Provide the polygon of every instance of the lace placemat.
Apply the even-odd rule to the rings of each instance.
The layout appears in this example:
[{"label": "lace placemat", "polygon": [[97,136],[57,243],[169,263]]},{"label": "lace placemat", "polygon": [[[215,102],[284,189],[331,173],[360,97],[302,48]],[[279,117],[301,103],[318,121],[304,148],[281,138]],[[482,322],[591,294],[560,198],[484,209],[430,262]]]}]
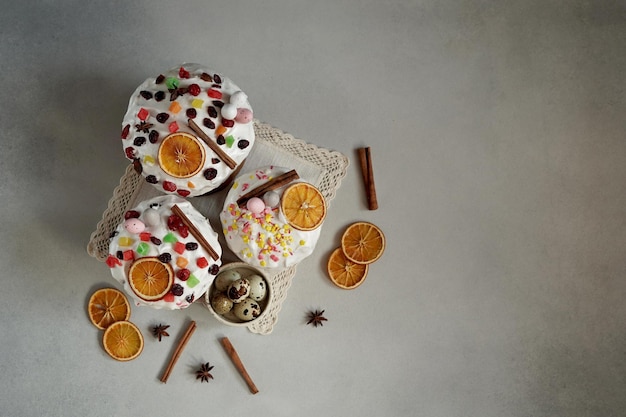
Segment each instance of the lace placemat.
[{"label": "lace placemat", "polygon": [[[247,172],[262,166],[273,165],[295,168],[301,178],[317,186],[326,199],[328,204],[334,198],[343,178],[347,175],[348,158],[339,152],[327,150],[305,142],[268,124],[255,120],[254,125],[256,137],[254,147],[248,156],[241,172]],[[131,164],[127,168],[112,196],[95,230],[91,235],[87,248],[87,253],[103,263],[108,258],[109,241],[112,233],[122,221],[124,213],[141,201],[162,194],[159,190],[145,182],[142,176],[136,173]],[[273,328],[296,271],[296,265],[269,275],[274,296],[272,303],[267,307],[269,310],[262,319],[247,326],[252,333],[269,334]],[[207,217],[214,229],[218,232],[223,251],[222,259],[223,263],[240,261],[229,249],[223,239],[219,217],[228,188],[209,195],[189,199],[194,207]],[[202,303],[204,304],[204,297],[199,297]]]}]

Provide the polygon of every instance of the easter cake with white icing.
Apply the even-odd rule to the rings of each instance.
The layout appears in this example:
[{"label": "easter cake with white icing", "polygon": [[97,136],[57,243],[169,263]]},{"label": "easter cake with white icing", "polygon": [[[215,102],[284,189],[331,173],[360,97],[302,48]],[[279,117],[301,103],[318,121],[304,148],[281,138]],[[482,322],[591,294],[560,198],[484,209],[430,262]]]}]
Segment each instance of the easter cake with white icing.
[{"label": "easter cake with white icing", "polygon": [[222,250],[218,240],[218,235],[212,228],[208,220],[184,198],[172,195],[164,195],[144,201],[125,213],[124,220],[112,234],[109,246],[109,255],[106,261],[114,278],[123,285],[125,290],[133,299],[136,305],[147,305],[155,308],[172,310],[186,308],[205,293],[220,269]]},{"label": "easter cake with white icing", "polygon": [[134,92],[130,98],[127,111],[123,119],[121,138],[126,157],[133,162],[135,169],[150,183],[163,192],[188,197],[206,194],[228,183],[238,172],[252,148],[255,140],[252,109],[245,93],[229,79],[198,64],[189,63],[178,66],[155,77],[146,79]]}]

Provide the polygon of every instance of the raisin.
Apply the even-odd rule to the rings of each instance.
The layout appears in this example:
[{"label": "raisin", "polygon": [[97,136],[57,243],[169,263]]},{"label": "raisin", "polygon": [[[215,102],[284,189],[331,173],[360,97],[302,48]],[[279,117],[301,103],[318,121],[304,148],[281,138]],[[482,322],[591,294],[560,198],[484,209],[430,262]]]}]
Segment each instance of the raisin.
[{"label": "raisin", "polygon": [[197,250],[198,248],[198,243],[194,242],[189,242],[185,244],[185,249],[189,251]]},{"label": "raisin", "polygon": [[168,263],[170,262],[172,258],[170,253],[165,252],[165,253],[158,255],[158,257],[156,258],[160,259],[158,260],[164,263]]},{"label": "raisin", "polygon": [[249,141],[244,139],[243,139],[239,141],[238,141],[237,145],[239,149],[244,149],[248,147],[249,145]]},{"label": "raisin", "polygon": [[140,92],[140,94],[144,99],[149,100],[153,98],[153,94],[149,91],[144,90]]},{"label": "raisin", "polygon": [[186,116],[189,118],[193,119],[197,116],[197,112],[194,108],[190,108],[186,110]]},{"label": "raisin", "polygon": [[166,93],[163,91],[159,91],[155,93],[155,99],[158,103],[166,98]]},{"label": "raisin", "polygon": [[226,119],[222,119],[222,125],[225,127],[233,127],[234,125],[234,120]]},{"label": "raisin", "polygon": [[116,253],[116,257],[121,260],[123,260],[123,251],[119,250]]},{"label": "raisin", "polygon": [[221,78],[218,74],[214,74],[213,78],[216,83],[220,84],[222,83],[222,79]]},{"label": "raisin", "polygon": [[204,73],[201,74],[200,77],[203,81],[212,82],[213,80],[210,74],[204,72]]},{"label": "raisin", "polygon": [[219,135],[216,140],[216,142],[220,145],[224,145],[226,143],[225,139],[223,135]]},{"label": "raisin", "polygon": [[163,112],[158,114],[157,113],[156,120],[161,123],[165,123],[168,119],[170,114]]},{"label": "raisin", "polygon": [[165,76],[161,74],[155,79],[155,83],[157,84],[161,84],[165,79]]},{"label": "raisin", "polygon": [[193,302],[195,298],[194,294],[189,294],[191,295],[186,296],[185,300],[189,303],[192,303]]},{"label": "raisin", "polygon": [[157,142],[159,138],[159,134],[157,131],[153,130],[151,131],[150,131],[148,139],[150,143],[154,143],[153,144]]},{"label": "raisin", "polygon": [[142,136],[139,136],[134,139],[133,144],[136,146],[141,146],[146,143],[146,138]]},{"label": "raisin", "polygon": [[208,118],[204,118],[203,121],[203,125],[208,128],[211,129],[215,129],[215,123],[211,120]]},{"label": "raisin", "polygon": [[151,236],[150,239],[153,244],[157,246],[161,245],[162,243],[162,241],[158,238],[154,236]]},{"label": "raisin", "polygon": [[159,183],[158,182],[157,177],[153,175],[149,175],[145,177],[146,182],[153,184]]},{"label": "raisin", "polygon": [[213,264],[209,267],[208,272],[212,275],[217,275],[219,271],[220,268],[219,267],[217,264]]},{"label": "raisin", "polygon": [[184,291],[184,288],[179,284],[174,284],[172,287],[171,291],[173,295],[178,296],[179,296],[183,295]]},{"label": "raisin", "polygon": [[139,159],[134,159],[133,162],[133,167],[136,172],[141,175],[143,171],[143,167]]},{"label": "raisin", "polygon": [[140,213],[138,211],[134,210],[127,210],[124,215],[124,219],[127,220],[133,218],[138,218],[140,217]]},{"label": "raisin", "polygon": [[209,180],[213,180],[217,175],[217,170],[214,168],[209,168],[205,170],[203,174],[206,179]]},{"label": "raisin", "polygon": [[216,108],[212,106],[209,106],[207,109],[208,115],[213,118],[216,118],[218,114]]},{"label": "raisin", "polygon": [[221,108],[224,106],[224,102],[223,101],[215,100],[213,102],[212,100],[212,104],[216,107]]}]

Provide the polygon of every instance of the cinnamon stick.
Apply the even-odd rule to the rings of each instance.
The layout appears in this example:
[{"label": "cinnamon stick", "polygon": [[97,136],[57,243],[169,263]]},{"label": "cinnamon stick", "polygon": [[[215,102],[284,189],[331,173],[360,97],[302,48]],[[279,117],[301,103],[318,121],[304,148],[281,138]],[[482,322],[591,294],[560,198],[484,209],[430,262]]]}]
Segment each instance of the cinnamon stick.
[{"label": "cinnamon stick", "polygon": [[213,260],[218,260],[219,256],[215,250],[211,246],[208,242],[196,227],[191,221],[177,205],[172,206],[172,212],[178,216],[186,227],[190,230],[189,231],[203,248],[207,251]]},{"label": "cinnamon stick", "polygon": [[222,345],[232,361],[236,368],[244,379],[250,390],[253,395],[259,392],[259,391],[249,375],[246,370],[235,349],[227,337],[223,337],[221,340]]},{"label": "cinnamon stick", "polygon": [[176,363],[189,340],[196,328],[196,321],[191,321],[188,327],[183,335],[179,340],[178,344],[170,359],[166,368],[160,380],[162,383],[166,383],[173,368]]},{"label": "cinnamon stick", "polygon": [[359,148],[358,152],[360,163],[366,194],[369,210],[376,210],[378,206],[372,165],[371,152],[371,147],[366,147],[364,148]]},{"label": "cinnamon stick", "polygon": [[238,164],[224,152],[221,147],[210,138],[192,119],[188,119],[188,124],[191,129],[217,154],[219,158],[223,160],[230,169],[234,169]]},{"label": "cinnamon stick", "polygon": [[237,205],[241,206],[245,204],[248,200],[254,197],[261,197],[267,192],[281,187],[299,178],[299,176],[295,169],[290,171],[273,178],[261,185],[249,191],[245,194],[240,197],[237,201]]}]

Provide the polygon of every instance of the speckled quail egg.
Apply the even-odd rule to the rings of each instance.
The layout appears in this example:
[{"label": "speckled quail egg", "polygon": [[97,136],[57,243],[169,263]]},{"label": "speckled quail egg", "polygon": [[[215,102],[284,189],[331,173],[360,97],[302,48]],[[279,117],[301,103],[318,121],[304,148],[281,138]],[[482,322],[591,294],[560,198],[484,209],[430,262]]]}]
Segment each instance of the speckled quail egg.
[{"label": "speckled quail egg", "polygon": [[234,315],[238,318],[243,321],[249,321],[254,319],[260,316],[261,312],[261,308],[258,302],[250,298],[246,298],[240,303],[234,305],[233,311]]},{"label": "speckled quail egg", "polygon": [[265,280],[259,275],[254,274],[246,278],[249,281],[250,287],[249,297],[256,301],[261,301],[266,297],[267,291],[267,286]]},{"label": "speckled quail egg", "polygon": [[240,303],[249,296],[250,284],[246,278],[242,278],[238,280],[231,283],[228,287],[227,294],[228,298],[232,300],[235,303]]},{"label": "speckled quail egg", "polygon": [[233,302],[227,297],[225,293],[219,292],[212,296],[211,302],[211,306],[216,313],[220,315],[223,315],[227,313],[231,310],[233,306]]},{"label": "speckled quail egg", "polygon": [[240,279],[241,279],[241,275],[236,270],[230,269],[232,270],[227,270],[219,273],[215,279],[214,284],[215,288],[219,291],[226,291],[231,283]]}]

